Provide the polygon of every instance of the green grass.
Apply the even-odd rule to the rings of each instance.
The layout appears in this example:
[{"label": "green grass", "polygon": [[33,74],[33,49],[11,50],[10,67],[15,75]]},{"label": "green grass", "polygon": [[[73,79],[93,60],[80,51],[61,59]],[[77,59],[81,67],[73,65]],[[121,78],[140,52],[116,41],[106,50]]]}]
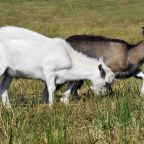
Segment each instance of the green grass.
[{"label": "green grass", "polygon": [[[144,143],[144,97],[139,96],[141,84],[141,81],[133,78],[125,80],[120,80],[116,81],[113,87],[114,92],[113,96],[106,97],[94,95],[89,89],[89,84],[85,83],[80,92],[82,99],[80,102],[71,101],[69,106],[65,106],[57,102],[56,101],[54,107],[51,111],[47,105],[40,105],[39,103],[42,93],[43,85],[40,81],[20,80],[14,80],[9,90],[10,100],[14,111],[8,111],[3,108],[1,103],[0,106],[0,144],[73,144],[128,144],[126,143],[135,144],[140,144]],[[0,0],[0,26],[8,25],[12,25],[24,27],[41,33],[50,37],[61,37],[65,38],[74,34],[89,34],[104,35],[113,38],[118,38],[126,40],[129,42],[134,43],[143,39],[140,33],[140,29],[144,24],[144,4],[143,0],[93,0],[89,1],[83,0]],[[56,96],[66,88],[64,86],[61,91],[56,92]]]}]

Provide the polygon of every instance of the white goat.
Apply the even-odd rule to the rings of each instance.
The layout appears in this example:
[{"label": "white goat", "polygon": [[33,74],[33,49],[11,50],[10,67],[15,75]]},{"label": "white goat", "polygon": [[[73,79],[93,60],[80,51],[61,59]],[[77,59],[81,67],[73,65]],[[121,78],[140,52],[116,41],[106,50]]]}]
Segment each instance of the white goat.
[{"label": "white goat", "polygon": [[[0,75],[3,75],[6,71],[8,75],[14,77],[18,77],[32,79],[37,79],[41,80],[45,82],[47,86],[49,95],[49,105],[53,105],[53,94],[55,90],[55,84],[61,84],[67,81],[85,79],[91,80],[94,90],[96,91],[105,86],[106,83],[112,83],[114,76],[113,72],[104,64],[102,60],[98,60],[90,58],[74,50],[65,40],[58,38],[48,38],[42,35],[24,28],[14,27],[10,26],[0,27]],[[6,90],[2,95],[3,99],[3,104],[9,103],[7,92]],[[105,72],[105,76],[102,75],[103,72]]]}]

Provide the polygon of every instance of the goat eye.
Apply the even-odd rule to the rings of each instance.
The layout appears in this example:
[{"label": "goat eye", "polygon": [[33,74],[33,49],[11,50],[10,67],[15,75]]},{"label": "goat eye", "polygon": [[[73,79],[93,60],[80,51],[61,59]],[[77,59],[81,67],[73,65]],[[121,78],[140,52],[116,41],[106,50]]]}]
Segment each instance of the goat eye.
[{"label": "goat eye", "polygon": [[105,78],[106,74],[106,73],[101,64],[98,66],[100,73],[101,77],[104,78]]}]

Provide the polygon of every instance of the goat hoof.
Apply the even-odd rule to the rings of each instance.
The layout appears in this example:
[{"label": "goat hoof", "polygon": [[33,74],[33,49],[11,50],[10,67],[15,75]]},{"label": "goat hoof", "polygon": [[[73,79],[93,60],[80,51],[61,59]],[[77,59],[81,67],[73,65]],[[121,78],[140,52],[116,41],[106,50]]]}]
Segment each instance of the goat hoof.
[{"label": "goat hoof", "polygon": [[61,102],[67,105],[69,104],[69,102],[68,98],[64,97],[62,97],[60,98],[60,102]]}]

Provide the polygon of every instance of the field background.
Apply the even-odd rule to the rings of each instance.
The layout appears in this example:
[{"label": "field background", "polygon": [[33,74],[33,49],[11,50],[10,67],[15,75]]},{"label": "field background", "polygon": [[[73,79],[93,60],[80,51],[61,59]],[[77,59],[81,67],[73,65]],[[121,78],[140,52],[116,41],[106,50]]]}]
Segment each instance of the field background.
[{"label": "field background", "polygon": [[[141,80],[131,79],[116,81],[113,87],[114,93],[112,96],[107,97],[94,95],[89,89],[89,83],[86,83],[80,91],[82,98],[80,102],[71,101],[69,106],[66,107],[58,102],[55,102],[53,110],[50,110],[48,106],[39,104],[40,98],[42,94],[43,84],[37,81],[23,80],[14,80],[9,90],[10,100],[13,108],[12,112],[5,110],[0,102],[0,144],[129,144],[144,144],[144,97],[140,95]],[[104,35],[108,37],[123,39],[131,43],[137,42],[143,39],[139,29],[144,25],[144,0],[0,0],[0,26],[11,25],[23,27],[39,32],[49,37],[60,37],[65,38],[75,34],[89,34]],[[56,92],[57,97],[66,87],[65,85],[60,91]]]}]

